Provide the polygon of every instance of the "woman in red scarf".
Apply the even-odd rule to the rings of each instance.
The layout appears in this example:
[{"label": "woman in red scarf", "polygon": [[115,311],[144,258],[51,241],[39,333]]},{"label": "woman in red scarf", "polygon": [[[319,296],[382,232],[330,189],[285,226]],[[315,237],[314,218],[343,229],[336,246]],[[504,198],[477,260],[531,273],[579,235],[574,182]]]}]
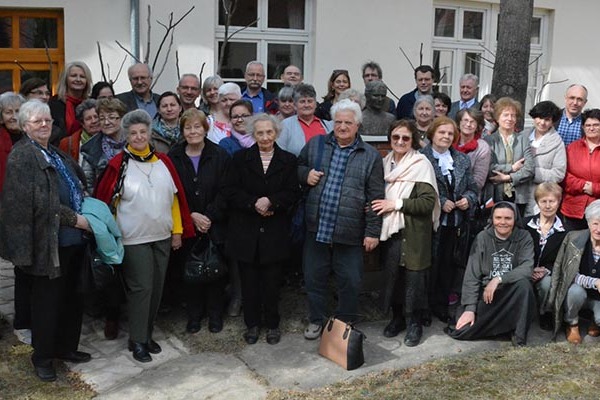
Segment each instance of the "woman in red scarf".
[{"label": "woman in red scarf", "polygon": [[480,194],[488,176],[491,157],[491,151],[489,146],[481,137],[482,128],[484,128],[485,122],[482,112],[473,108],[467,108],[459,111],[456,116],[456,122],[459,128],[460,134],[458,140],[454,145],[455,149],[469,156],[471,163],[471,170]]},{"label": "woman in red scarf", "polygon": [[75,110],[78,105],[90,95],[92,84],[92,78],[90,69],[84,62],[78,61],[68,63],[60,75],[57,90],[57,94],[50,99],[49,104],[54,124],[59,129],[59,133],[58,137],[51,137],[51,142],[57,146],[61,139],[69,136],[82,129],[82,127],[76,116]]}]

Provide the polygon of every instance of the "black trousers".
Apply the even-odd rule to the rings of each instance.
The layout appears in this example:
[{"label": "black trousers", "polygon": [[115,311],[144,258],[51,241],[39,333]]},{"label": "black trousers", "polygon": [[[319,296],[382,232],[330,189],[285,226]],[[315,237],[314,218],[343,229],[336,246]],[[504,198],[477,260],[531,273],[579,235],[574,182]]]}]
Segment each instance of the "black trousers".
[{"label": "black trousers", "polygon": [[429,296],[429,301],[432,311],[446,314],[448,311],[448,297],[455,285],[455,281],[460,279],[461,270],[466,266],[455,266],[453,253],[456,245],[458,228],[452,227],[440,226],[434,236],[432,266],[430,271],[428,288]]},{"label": "black trousers", "polygon": [[77,350],[81,331],[83,308],[83,301],[77,291],[77,279],[83,256],[84,246],[59,247],[59,257],[62,276],[51,280],[46,276],[35,276],[29,275],[33,280],[31,295],[31,318],[32,344],[34,351],[32,358],[35,363],[41,363],[65,353]]},{"label": "black trousers", "polygon": [[18,330],[23,329],[31,329],[31,296],[34,280],[34,276],[24,273],[21,268],[17,266],[14,269],[15,280],[14,285],[14,306],[15,312],[13,322],[13,327]]},{"label": "black trousers", "polygon": [[282,263],[260,264],[256,261],[253,263],[247,263],[239,261],[242,291],[244,318],[245,323],[248,328],[257,326],[261,326],[261,317],[264,312],[264,325],[269,329],[273,329],[278,328],[280,320],[279,309],[278,310],[282,272]]}]

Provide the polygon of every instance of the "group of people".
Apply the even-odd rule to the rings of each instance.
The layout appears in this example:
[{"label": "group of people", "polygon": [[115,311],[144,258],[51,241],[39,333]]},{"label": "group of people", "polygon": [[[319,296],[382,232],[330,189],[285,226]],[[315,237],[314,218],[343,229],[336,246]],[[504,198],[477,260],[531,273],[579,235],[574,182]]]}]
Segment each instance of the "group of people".
[{"label": "group of people", "polygon": [[[595,318],[587,334],[600,336],[600,273],[596,267],[600,254],[600,182],[596,150],[600,143],[600,109],[583,110],[588,92],[581,84],[568,87],[564,111],[550,101],[541,101],[530,110],[534,128],[520,132],[522,105],[513,99],[486,95],[478,102],[478,77],[467,73],[459,82],[461,99],[453,103],[444,93],[434,93],[435,70],[423,65],[414,70],[416,87],[395,102],[388,97],[380,66],[372,61],[362,66],[365,94],[351,88],[348,70],[333,70],[324,99],[319,104],[314,86],[304,83],[301,70],[291,64],[282,71],[284,86],[276,96],[264,88],[265,68],[255,60],[246,65],[244,88],[211,75],[202,84],[196,74],[183,74],[175,91],[152,93],[152,71],[146,64],[135,64],[127,70],[132,90],[116,95],[108,82],[93,83],[89,68],[82,61],[68,64],[61,75],[56,95],[52,97],[47,83],[36,78],[24,82],[20,93],[0,94],[0,255],[15,265],[15,333],[31,332],[32,360],[39,379],[55,380],[54,358],[80,363],[90,360],[90,354],[78,350],[84,295],[78,288],[78,275],[88,238],[96,234],[83,205],[90,196],[104,203],[117,224],[125,255],[118,269],[122,278],[95,294],[103,307],[106,340],[117,339],[123,298],[127,307],[130,351],[138,362],[149,362],[162,348],[153,338],[154,322],[164,296],[186,304],[188,333],[197,333],[207,318],[209,332],[221,332],[225,313],[238,316],[243,306],[246,343],[255,344],[264,332],[268,344],[281,341],[279,300],[284,270],[301,270],[308,301],[308,322],[303,337],[317,340],[330,314],[349,322],[357,320],[365,254],[381,246],[380,262],[386,276],[381,298],[384,310],[392,315],[382,334],[391,338],[406,330],[404,344],[416,347],[434,315],[448,325],[447,333],[460,341],[509,334],[515,345],[525,345],[531,321],[539,314],[540,325],[557,333],[565,322],[568,342],[580,343],[579,310],[592,309]],[[209,240],[224,257],[229,274],[208,283],[182,282],[183,265],[197,242]],[[385,157],[365,140],[369,135],[386,137],[391,150]],[[337,291],[336,309],[331,311],[330,275]]]}]

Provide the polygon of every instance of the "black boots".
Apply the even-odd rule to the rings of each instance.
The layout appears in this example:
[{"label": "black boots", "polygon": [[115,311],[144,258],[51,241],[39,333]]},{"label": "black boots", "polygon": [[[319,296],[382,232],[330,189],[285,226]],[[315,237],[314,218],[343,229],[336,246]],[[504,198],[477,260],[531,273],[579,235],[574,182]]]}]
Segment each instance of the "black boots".
[{"label": "black boots", "polygon": [[384,328],[383,335],[388,338],[391,338],[396,336],[401,332],[406,329],[406,322],[403,316],[394,314],[394,316],[387,326]]},{"label": "black boots", "polygon": [[419,313],[415,312],[410,318],[408,325],[407,331],[406,335],[404,339],[404,345],[411,347],[417,346],[420,342],[422,337],[423,329],[421,319]]}]

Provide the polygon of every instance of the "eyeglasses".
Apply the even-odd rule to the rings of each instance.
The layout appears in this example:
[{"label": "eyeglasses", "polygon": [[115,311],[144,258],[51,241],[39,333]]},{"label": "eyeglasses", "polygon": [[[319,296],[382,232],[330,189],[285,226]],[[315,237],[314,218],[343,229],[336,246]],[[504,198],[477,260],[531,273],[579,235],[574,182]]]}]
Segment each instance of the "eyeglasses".
[{"label": "eyeglasses", "polygon": [[243,120],[250,117],[252,115],[246,114],[242,114],[244,115],[233,115],[231,116],[231,120]]},{"label": "eyeglasses", "polygon": [[53,119],[41,119],[37,120],[27,121],[35,127],[38,128],[44,125],[51,126],[53,122]]},{"label": "eyeglasses", "polygon": [[116,116],[112,115],[114,116],[101,116],[100,115],[99,120],[101,123],[110,122],[108,123],[113,123],[121,118],[120,116]]},{"label": "eyeglasses", "polygon": [[38,90],[33,90],[29,93],[31,94],[39,96],[51,96],[51,92],[50,91]]},{"label": "eyeglasses", "polygon": [[412,140],[412,138],[411,136],[393,135],[391,136],[392,140],[392,141],[397,142],[401,140],[403,142],[408,142]]}]

